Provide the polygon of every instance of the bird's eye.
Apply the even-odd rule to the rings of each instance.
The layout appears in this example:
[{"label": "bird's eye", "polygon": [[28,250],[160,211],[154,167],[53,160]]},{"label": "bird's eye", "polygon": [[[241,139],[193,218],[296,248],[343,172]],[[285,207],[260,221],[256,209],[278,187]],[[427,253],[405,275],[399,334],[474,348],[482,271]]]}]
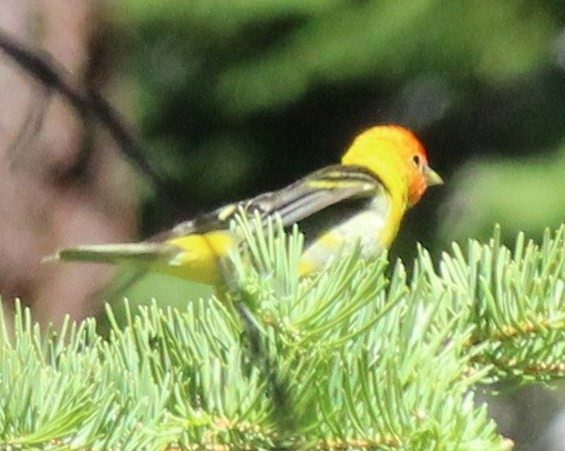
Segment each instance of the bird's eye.
[{"label": "bird's eye", "polygon": [[421,160],[419,156],[420,155],[414,155],[413,157],[413,161],[415,165],[419,167],[420,166]]}]

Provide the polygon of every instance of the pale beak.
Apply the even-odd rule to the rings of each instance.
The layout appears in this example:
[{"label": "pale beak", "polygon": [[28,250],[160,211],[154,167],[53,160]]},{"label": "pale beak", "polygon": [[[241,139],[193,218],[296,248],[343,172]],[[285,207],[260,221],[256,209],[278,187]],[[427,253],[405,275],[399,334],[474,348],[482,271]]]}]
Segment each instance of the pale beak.
[{"label": "pale beak", "polygon": [[442,178],[439,174],[429,167],[425,166],[423,169],[423,175],[428,187],[431,186],[444,184],[444,182]]}]

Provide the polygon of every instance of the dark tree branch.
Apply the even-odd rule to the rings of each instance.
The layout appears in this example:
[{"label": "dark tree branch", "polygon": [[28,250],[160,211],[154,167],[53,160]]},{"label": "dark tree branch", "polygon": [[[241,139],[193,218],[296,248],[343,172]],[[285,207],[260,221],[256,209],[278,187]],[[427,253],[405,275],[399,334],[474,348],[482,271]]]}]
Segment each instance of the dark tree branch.
[{"label": "dark tree branch", "polygon": [[181,209],[190,203],[182,197],[182,190],[169,181],[164,179],[145,157],[145,153],[138,137],[127,127],[117,111],[96,91],[91,88],[78,87],[65,72],[63,68],[57,67],[56,62],[50,59],[48,55],[41,54],[26,47],[12,38],[0,29],[0,49],[23,69],[48,89],[58,93],[82,116],[87,115],[97,120],[102,126],[106,128],[112,138],[126,156],[171,202],[176,208]]}]

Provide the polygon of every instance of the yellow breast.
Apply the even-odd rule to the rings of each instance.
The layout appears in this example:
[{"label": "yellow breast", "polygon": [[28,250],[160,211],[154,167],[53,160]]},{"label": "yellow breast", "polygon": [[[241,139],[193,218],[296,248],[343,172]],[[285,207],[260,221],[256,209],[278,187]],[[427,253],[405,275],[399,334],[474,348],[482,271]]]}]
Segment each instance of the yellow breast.
[{"label": "yellow breast", "polygon": [[340,249],[346,252],[360,243],[363,257],[370,258],[379,254],[389,246],[398,231],[401,216],[397,215],[392,205],[390,196],[383,190],[368,203],[366,208],[344,219],[326,230],[306,248],[301,260],[300,273],[303,275],[323,267]]}]

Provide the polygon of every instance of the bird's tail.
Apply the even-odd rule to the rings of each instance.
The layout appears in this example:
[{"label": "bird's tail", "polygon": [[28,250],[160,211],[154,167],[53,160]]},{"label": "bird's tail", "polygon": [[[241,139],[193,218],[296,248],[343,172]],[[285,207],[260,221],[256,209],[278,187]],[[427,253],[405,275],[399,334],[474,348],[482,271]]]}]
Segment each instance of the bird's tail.
[{"label": "bird's tail", "polygon": [[153,263],[163,258],[169,258],[174,253],[175,249],[167,243],[132,243],[89,245],[78,246],[64,249],[51,256],[44,258],[41,262],[64,261],[76,261],[89,262],[108,263],[112,264],[129,262],[134,263]]}]

